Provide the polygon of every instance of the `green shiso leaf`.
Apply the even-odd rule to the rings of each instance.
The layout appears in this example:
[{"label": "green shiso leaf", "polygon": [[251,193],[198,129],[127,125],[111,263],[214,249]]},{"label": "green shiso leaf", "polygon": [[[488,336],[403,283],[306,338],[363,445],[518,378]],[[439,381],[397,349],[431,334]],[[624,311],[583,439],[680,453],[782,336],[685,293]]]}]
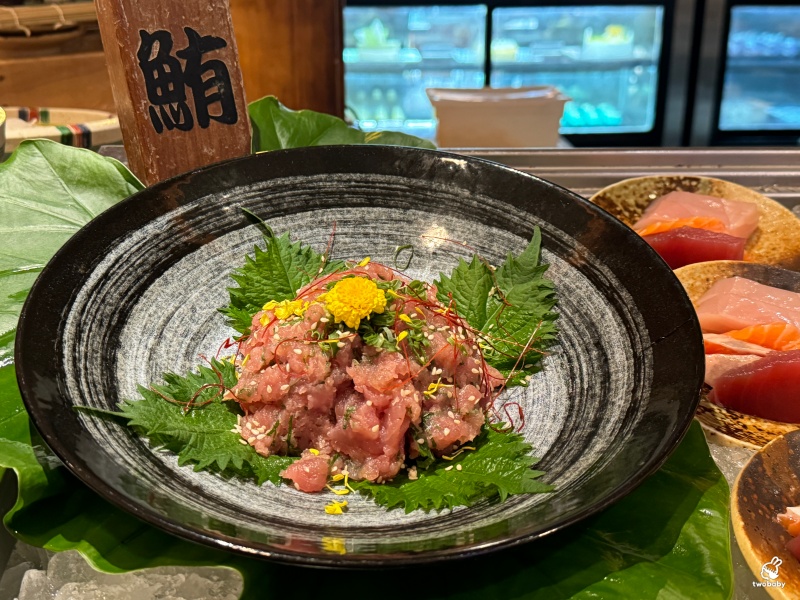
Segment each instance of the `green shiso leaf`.
[{"label": "green shiso leaf", "polygon": [[230,304],[220,310],[228,319],[229,324],[243,335],[249,333],[253,315],[262,309],[263,305],[271,300],[280,301],[294,299],[299,289],[306,285],[319,276],[330,274],[345,268],[343,261],[328,261],[324,255],[318,253],[312,248],[299,242],[292,242],[287,232],[280,236],[269,235],[265,236],[265,248],[254,246],[254,255],[246,257],[244,265],[231,274],[238,287],[229,288]]},{"label": "green shiso leaf", "polygon": [[[120,407],[120,416],[128,420],[128,424],[141,432],[153,446],[165,448],[177,453],[180,465],[191,463],[196,471],[207,469],[224,472],[244,478],[254,478],[259,484],[269,480],[276,485],[281,484],[280,472],[291,464],[297,458],[280,456],[262,457],[251,446],[240,443],[241,435],[232,431],[237,424],[237,417],[241,412],[235,402],[222,400],[220,387],[201,390],[203,386],[223,384],[227,388],[235,386],[235,369],[231,362],[212,359],[209,366],[200,366],[198,371],[182,376],[170,373],[164,375],[165,384],[148,388],[139,387],[143,399],[123,402]],[[183,405],[170,402],[166,397],[180,403],[188,403],[198,392],[194,407],[185,412]]]},{"label": "green shiso leaf", "polygon": [[497,498],[504,501],[509,495],[552,491],[552,487],[537,480],[544,473],[531,469],[539,460],[530,455],[532,449],[519,434],[498,432],[487,426],[477,438],[468,445],[476,449],[463,452],[451,460],[439,460],[428,470],[418,470],[418,479],[410,481],[404,472],[391,482],[380,484],[363,481],[352,483],[355,489],[373,497],[376,503],[390,508],[402,506],[407,514],[417,509],[434,510],[472,505],[479,501]]},{"label": "green shiso leaf", "polygon": [[494,270],[484,261],[475,255],[470,262],[461,260],[450,276],[441,273],[436,283],[439,300],[447,305],[452,297],[456,311],[465,318],[470,325],[484,334],[484,355],[487,362],[508,378],[507,386],[524,384],[526,376],[536,371],[544,352],[555,339],[557,313],[553,310],[557,302],[552,282],[543,276],[548,266],[540,264],[541,231],[536,227],[529,245],[519,256],[508,255],[504,264]]},{"label": "green shiso leaf", "polygon": [[352,144],[372,144],[406,146],[435,149],[435,145],[429,141],[407,134],[386,131],[364,132],[348,126],[343,120],[330,115],[309,110],[292,110],[285,107],[273,96],[268,96],[249,104],[249,112],[253,133],[252,143],[254,152],[311,146]]}]

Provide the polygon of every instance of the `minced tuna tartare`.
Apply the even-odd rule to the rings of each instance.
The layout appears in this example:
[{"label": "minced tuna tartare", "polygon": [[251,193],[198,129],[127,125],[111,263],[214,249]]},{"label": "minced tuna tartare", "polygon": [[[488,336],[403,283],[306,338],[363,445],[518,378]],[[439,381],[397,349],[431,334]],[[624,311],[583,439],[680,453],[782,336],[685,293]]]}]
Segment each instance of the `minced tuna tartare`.
[{"label": "minced tuna tartare", "polygon": [[480,434],[491,397],[505,383],[501,374],[484,361],[479,343],[455,309],[436,300],[435,286],[403,277],[387,267],[364,260],[360,265],[311,281],[292,301],[269,302],[254,316],[250,334],[241,344],[237,358],[238,382],[229,393],[245,411],[237,427],[243,440],[262,455],[298,455],[302,457],[281,473],[303,492],[322,491],[331,479],[351,478],[380,482],[391,480],[404,468],[412,480],[416,475],[414,459],[451,453]]}]

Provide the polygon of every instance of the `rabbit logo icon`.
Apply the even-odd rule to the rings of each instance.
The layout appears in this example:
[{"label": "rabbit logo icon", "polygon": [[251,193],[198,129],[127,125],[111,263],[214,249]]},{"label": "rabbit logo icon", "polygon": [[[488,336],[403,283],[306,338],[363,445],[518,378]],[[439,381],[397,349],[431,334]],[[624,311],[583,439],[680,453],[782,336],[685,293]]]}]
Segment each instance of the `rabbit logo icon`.
[{"label": "rabbit logo icon", "polygon": [[762,579],[773,581],[779,577],[779,567],[783,561],[777,557],[773,557],[770,562],[766,563],[762,566],[760,574]]},{"label": "rabbit logo icon", "polygon": [[783,588],[786,582],[776,581],[779,577],[779,568],[783,561],[779,557],[775,556],[768,562],[762,565],[760,575],[763,581],[759,582],[753,582],[753,587],[758,587],[767,588],[771,587],[778,588]]}]

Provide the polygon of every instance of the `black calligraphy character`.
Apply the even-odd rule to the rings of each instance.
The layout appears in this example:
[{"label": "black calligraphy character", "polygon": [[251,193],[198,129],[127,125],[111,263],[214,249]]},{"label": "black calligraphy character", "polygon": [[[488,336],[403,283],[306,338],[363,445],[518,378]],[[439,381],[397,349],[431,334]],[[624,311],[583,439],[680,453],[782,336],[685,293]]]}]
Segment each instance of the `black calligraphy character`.
[{"label": "black calligraphy character", "polygon": [[157,133],[162,133],[165,126],[169,131],[175,128],[186,131],[193,127],[193,118],[187,102],[183,72],[179,61],[171,55],[173,43],[171,35],[168,31],[160,30],[151,34],[144,30],[140,30],[141,43],[137,53],[138,62],[144,77],[149,103],[149,113],[154,127]]},{"label": "black calligraphy character", "polygon": [[[184,76],[186,85],[192,90],[197,121],[201,128],[208,128],[211,119],[227,124],[237,123],[238,116],[229,73],[227,66],[221,60],[212,60],[202,61],[203,55],[227,46],[227,42],[221,38],[213,36],[201,36],[192,28],[184,28],[189,43],[187,47],[177,52],[177,56],[185,60]],[[209,108],[218,103],[218,110],[212,115]]]}]

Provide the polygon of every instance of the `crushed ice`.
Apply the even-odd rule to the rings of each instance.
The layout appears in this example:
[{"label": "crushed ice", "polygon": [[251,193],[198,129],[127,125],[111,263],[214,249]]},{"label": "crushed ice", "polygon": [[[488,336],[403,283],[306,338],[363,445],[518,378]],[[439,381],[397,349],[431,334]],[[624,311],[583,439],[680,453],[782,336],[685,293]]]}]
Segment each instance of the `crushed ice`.
[{"label": "crushed ice", "polygon": [[94,570],[77,551],[71,551],[54,554],[17,542],[0,580],[0,600],[238,600],[243,588],[243,582],[240,573],[231,569],[216,567],[161,567],[121,574],[107,574]]}]

